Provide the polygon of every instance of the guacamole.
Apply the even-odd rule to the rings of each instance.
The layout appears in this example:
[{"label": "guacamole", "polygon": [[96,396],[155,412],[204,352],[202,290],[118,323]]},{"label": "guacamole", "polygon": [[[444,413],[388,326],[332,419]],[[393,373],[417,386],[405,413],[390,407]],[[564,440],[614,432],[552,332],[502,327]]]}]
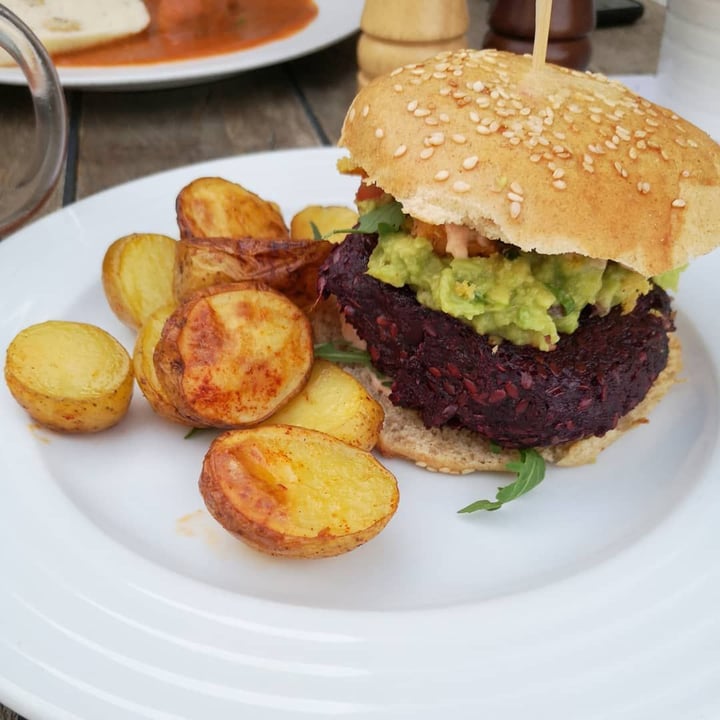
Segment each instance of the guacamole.
[{"label": "guacamole", "polygon": [[595,305],[602,314],[621,304],[624,313],[632,310],[639,295],[647,293],[652,286],[646,278],[612,261],[596,260],[575,254],[545,255],[513,249],[512,253],[497,253],[487,257],[457,258],[437,256],[427,238],[412,236],[400,230],[380,233],[378,243],[369,261],[368,274],[395,287],[409,286],[414,290],[420,303],[468,322],[479,334],[488,335],[520,345],[529,344],[543,350],[551,350],[561,334],[573,332],[578,326],[580,314],[587,305]]}]

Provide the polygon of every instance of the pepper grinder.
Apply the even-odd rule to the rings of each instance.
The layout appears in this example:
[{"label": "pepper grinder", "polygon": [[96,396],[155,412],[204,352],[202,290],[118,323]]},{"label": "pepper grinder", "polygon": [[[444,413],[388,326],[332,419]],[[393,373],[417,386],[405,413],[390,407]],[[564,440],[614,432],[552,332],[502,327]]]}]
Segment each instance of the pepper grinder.
[{"label": "pepper grinder", "polygon": [[[586,70],[589,64],[592,52],[590,35],[595,27],[596,19],[594,0],[553,0],[546,58],[548,62],[579,70]],[[535,0],[491,0],[488,13],[488,21],[489,29],[483,40],[483,48],[495,48],[523,54],[532,54],[535,26]]]},{"label": "pepper grinder", "polygon": [[423,60],[445,50],[455,50],[467,46],[467,33],[469,22],[467,0],[366,0],[361,18],[361,33],[357,44],[358,86],[362,87],[375,77],[386,74],[398,67]]}]

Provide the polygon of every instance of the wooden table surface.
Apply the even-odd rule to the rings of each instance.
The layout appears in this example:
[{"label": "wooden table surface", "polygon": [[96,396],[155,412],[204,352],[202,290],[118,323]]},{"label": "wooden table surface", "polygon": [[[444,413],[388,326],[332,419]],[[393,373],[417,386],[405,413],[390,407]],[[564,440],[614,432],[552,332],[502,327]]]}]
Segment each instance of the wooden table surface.
[{"label": "wooden table surface", "polygon": [[[155,172],[215,158],[251,152],[287,148],[334,145],[338,139],[342,121],[356,89],[356,34],[329,48],[297,60],[232,76],[221,80],[181,88],[130,92],[110,92],[71,90],[66,91],[70,120],[69,151],[63,179],[40,214],[46,213],[107,188]],[[643,17],[632,26],[597,29],[593,35],[593,56],[590,69],[607,74],[655,73],[664,21],[664,7],[647,0]],[[0,173],[23,162],[34,139],[34,122],[27,89],[0,85]],[[480,48],[486,27],[487,0],[470,0],[471,21],[468,44]],[[0,704],[0,720],[17,720],[20,716]]]}]

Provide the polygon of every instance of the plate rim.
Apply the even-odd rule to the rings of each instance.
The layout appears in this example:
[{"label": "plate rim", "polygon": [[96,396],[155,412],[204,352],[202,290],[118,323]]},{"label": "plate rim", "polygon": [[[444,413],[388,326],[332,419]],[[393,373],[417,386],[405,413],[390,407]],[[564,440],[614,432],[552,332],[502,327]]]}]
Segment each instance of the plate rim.
[{"label": "plate rim", "polygon": [[[364,641],[388,651],[392,657],[404,657],[411,669],[428,669],[421,658],[414,659],[392,646],[392,642],[402,640],[415,623],[422,622],[428,644],[437,648],[461,648],[467,625],[477,620],[480,606],[486,619],[502,620],[515,614],[530,597],[534,606],[542,613],[546,627],[554,627],[560,632],[566,623],[575,623],[579,633],[592,637],[592,632],[580,627],[587,612],[568,618],[564,617],[562,609],[551,607],[556,586],[549,592],[544,588],[512,598],[503,598],[470,606],[390,613],[350,611],[355,620],[348,621],[348,612],[296,607],[292,612],[306,623],[307,638],[314,638],[319,647],[333,633],[343,636],[336,640],[356,645]],[[208,161],[202,161],[176,169],[159,172],[98,193],[57,211],[16,232],[0,243],[0,262],[19,243],[26,242],[27,238],[57,221],[59,215],[71,223],[76,221],[90,204],[103,202],[111,193],[143,187],[143,183],[153,184],[164,179],[174,182],[208,169],[221,170],[243,162],[255,162],[269,153],[259,152]],[[196,581],[184,579],[183,587],[195,586],[194,600],[197,604],[190,610],[217,614],[228,612],[236,598],[231,592],[216,588],[202,590]],[[512,649],[504,648],[507,658],[498,649],[500,641],[519,637],[522,630],[539,636],[538,628],[533,628],[532,618],[521,618],[517,628],[488,629],[484,645],[499,653],[494,659],[502,666],[513,656]],[[0,693],[27,713],[42,716],[49,706],[34,702],[35,698],[28,698],[22,689],[18,690],[4,674],[0,674]],[[335,148],[318,147],[272,151],[277,160],[291,155],[300,160],[316,157],[324,161],[338,157],[342,151]],[[585,572],[582,577],[573,576],[567,580],[583,598],[590,597],[592,583],[607,574],[610,564]],[[285,608],[273,607],[273,603],[252,598],[243,598],[241,608],[254,610],[270,624]],[[142,566],[135,577],[147,582],[145,588],[135,587],[135,591],[154,591],[163,584],[157,580],[151,583],[150,572],[157,567],[145,558],[140,558]],[[597,599],[589,609],[607,615],[607,606],[620,603],[626,585],[611,591],[607,598]],[[356,653],[346,653],[360,670],[372,670],[372,664],[356,646]],[[644,551],[644,547],[638,547],[618,559],[620,567],[633,568],[638,555]],[[718,574],[709,575],[699,574],[697,582],[706,582],[715,593],[719,590]],[[692,515],[694,508],[686,507],[674,518],[676,524]],[[678,562],[678,557],[671,554],[658,560],[659,567]],[[102,559],[96,554],[91,554],[84,567],[98,567]],[[714,359],[720,358],[720,338],[711,338]],[[689,577],[701,567],[696,563],[683,569],[684,576]],[[80,546],[87,537],[86,528],[73,542]],[[209,594],[216,598],[216,604],[207,608],[203,605]],[[119,552],[113,555],[120,559],[131,551],[118,545]],[[448,630],[445,626],[449,613],[454,616],[453,627]],[[319,651],[316,647],[311,653],[310,663],[317,661]],[[481,648],[484,644],[476,639],[469,644],[475,649]],[[411,641],[409,651],[418,650],[419,643]],[[0,592],[0,610],[8,597]],[[712,458],[717,460],[720,453],[716,444]],[[44,502],[51,506],[53,497],[46,497]],[[656,579],[652,580],[659,588],[666,587]],[[632,605],[629,610],[638,614],[640,609]],[[4,639],[0,634],[0,657]],[[672,537],[677,537],[681,528],[676,528]],[[363,709],[358,699],[353,707]],[[5,537],[5,531],[0,527],[0,537]],[[569,642],[577,642],[572,638],[560,638]],[[84,568],[79,566],[73,572],[79,573]],[[707,322],[706,317],[700,317],[700,323]],[[711,538],[717,543],[717,537],[710,534]],[[658,568],[650,568],[648,572],[655,572]],[[713,260],[712,265],[717,267],[718,261]],[[284,628],[290,633],[294,628]],[[24,569],[16,567],[18,573]]]},{"label": "plate rim", "polygon": [[[359,30],[363,0],[314,0],[318,7],[318,16],[307,26],[291,36],[274,40],[251,48],[201,58],[136,65],[69,67],[60,66],[56,68],[62,85],[66,88],[97,91],[126,91],[181,87],[220,79],[234,74],[262,68],[289,61],[319,51],[343,40]],[[18,67],[0,66],[0,85],[27,86],[27,81]]]}]

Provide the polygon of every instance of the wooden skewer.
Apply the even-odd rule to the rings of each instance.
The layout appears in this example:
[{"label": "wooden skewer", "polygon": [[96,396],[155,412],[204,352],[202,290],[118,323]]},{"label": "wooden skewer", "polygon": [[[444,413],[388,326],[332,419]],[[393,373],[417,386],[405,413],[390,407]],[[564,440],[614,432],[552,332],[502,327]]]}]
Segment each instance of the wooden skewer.
[{"label": "wooden skewer", "polygon": [[532,62],[533,70],[540,70],[543,66],[546,60],[548,42],[552,7],[552,0],[536,0],[535,11],[535,30]]}]

